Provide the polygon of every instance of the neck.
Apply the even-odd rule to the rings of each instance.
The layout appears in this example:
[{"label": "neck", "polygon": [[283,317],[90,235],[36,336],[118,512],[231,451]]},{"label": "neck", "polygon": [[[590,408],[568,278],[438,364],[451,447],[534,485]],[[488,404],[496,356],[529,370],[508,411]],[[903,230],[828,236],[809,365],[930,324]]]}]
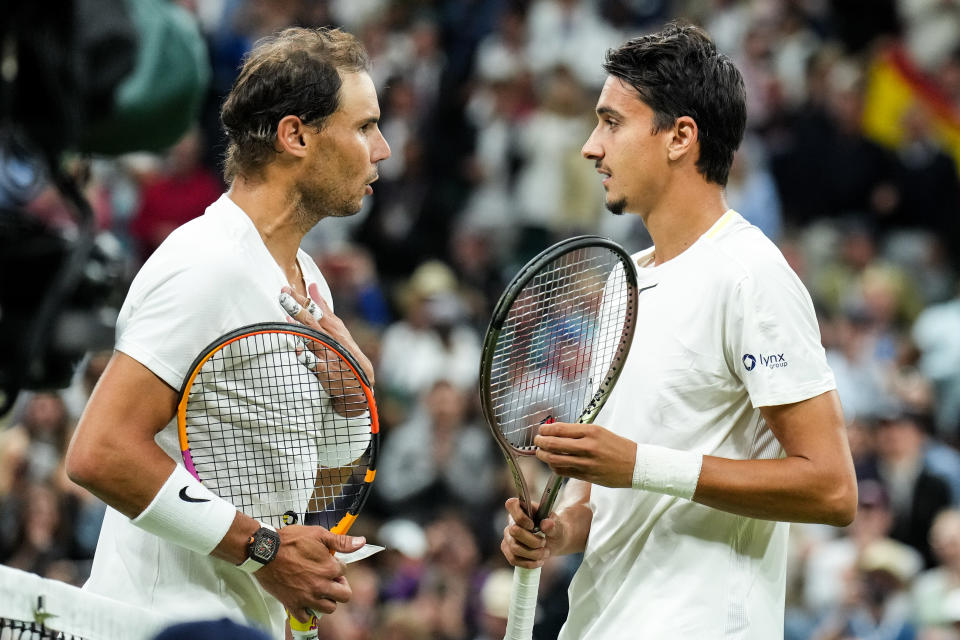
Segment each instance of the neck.
[{"label": "neck", "polygon": [[304,229],[302,217],[298,210],[298,201],[293,195],[293,190],[286,185],[278,181],[266,179],[261,182],[253,182],[237,176],[227,194],[244,212],[252,221],[268,250],[280,267],[289,274],[298,272],[296,259],[297,251],[304,236],[309,229]]},{"label": "neck", "polygon": [[655,250],[654,254],[655,264],[660,264],[678,256],[700,238],[728,209],[722,187],[714,183],[707,183],[698,175],[696,180],[679,180],[670,186],[654,208],[641,216],[654,242]]}]

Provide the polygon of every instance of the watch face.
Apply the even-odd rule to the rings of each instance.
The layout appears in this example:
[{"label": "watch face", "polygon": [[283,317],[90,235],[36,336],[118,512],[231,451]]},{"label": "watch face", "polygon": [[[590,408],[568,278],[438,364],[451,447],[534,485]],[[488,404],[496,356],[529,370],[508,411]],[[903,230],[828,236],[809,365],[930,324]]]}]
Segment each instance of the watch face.
[{"label": "watch face", "polygon": [[279,538],[275,533],[269,530],[261,529],[255,535],[250,550],[251,557],[265,563],[273,559],[278,550]]}]

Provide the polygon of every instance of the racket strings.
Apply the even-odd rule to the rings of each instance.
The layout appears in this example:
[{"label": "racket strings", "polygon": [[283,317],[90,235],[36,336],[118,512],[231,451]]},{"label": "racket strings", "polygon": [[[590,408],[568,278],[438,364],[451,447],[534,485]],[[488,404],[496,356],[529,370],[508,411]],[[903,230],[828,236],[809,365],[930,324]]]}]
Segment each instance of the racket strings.
[{"label": "racket strings", "polygon": [[345,516],[363,487],[370,460],[371,416],[362,384],[336,352],[319,342],[281,332],[262,332],[245,335],[214,352],[198,371],[189,393],[186,414],[186,428],[191,458],[200,480],[245,513],[275,526],[305,521],[331,528]]},{"label": "racket strings", "polygon": [[623,265],[617,255],[602,247],[587,247],[566,254],[549,263],[534,275],[514,299],[494,348],[490,379],[490,395],[496,421],[508,442],[519,451],[532,451],[538,425],[546,420],[576,422],[588,411],[593,400],[603,391],[622,348],[628,320],[627,301],[631,293]]}]

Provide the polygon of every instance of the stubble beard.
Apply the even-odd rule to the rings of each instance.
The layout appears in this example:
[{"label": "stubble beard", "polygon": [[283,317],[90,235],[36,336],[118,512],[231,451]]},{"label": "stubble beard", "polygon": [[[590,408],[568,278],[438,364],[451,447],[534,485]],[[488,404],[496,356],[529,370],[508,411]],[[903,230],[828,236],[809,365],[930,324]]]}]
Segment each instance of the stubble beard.
[{"label": "stubble beard", "polygon": [[312,184],[297,184],[296,203],[295,208],[299,225],[304,232],[309,231],[321,220],[327,217],[349,217],[359,212],[360,208],[356,202],[350,201],[335,189],[325,189]]},{"label": "stubble beard", "polygon": [[607,200],[605,203],[606,208],[613,214],[618,216],[623,214],[626,208],[627,204],[625,197],[614,201]]}]

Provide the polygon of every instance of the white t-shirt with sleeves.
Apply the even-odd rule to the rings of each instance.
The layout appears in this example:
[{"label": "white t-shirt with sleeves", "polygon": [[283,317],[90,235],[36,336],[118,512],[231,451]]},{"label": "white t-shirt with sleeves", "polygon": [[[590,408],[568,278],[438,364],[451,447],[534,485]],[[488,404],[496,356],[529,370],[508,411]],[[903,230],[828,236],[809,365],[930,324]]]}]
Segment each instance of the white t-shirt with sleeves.
[{"label": "white t-shirt with sleeves", "polygon": [[[639,321],[627,363],[612,395],[595,422],[634,441],[734,459],[772,459],[783,456],[783,450],[757,408],[799,402],[836,388],[828,366],[809,294],[773,243],[732,209],[681,255],[660,265],[650,267],[653,249],[635,255],[639,268]],[[569,588],[570,615],[560,637],[564,640],[585,638],[622,639],[772,640],[783,637],[783,624],[788,524],[742,517],[668,495],[593,485],[591,491],[592,523],[583,561]]]},{"label": "white t-shirt with sleeves", "polygon": [[[179,389],[195,358],[204,348],[225,333],[256,322],[284,322],[287,316],[277,301],[282,287],[287,285],[286,276],[267,249],[251,219],[225,194],[206,209],[205,214],[176,229],[147,260],[133,281],[118,318],[116,348],[145,366],[174,389]],[[128,518],[113,509],[107,509],[91,573],[85,589],[122,601],[162,610],[165,614],[185,619],[226,617],[262,628],[282,639],[286,613],[278,601],[265,592],[252,576],[219,559],[195,553],[137,528]],[[309,291],[332,305],[329,287],[311,257],[300,249],[297,257]],[[177,464],[182,464],[175,418],[154,439]]]}]

